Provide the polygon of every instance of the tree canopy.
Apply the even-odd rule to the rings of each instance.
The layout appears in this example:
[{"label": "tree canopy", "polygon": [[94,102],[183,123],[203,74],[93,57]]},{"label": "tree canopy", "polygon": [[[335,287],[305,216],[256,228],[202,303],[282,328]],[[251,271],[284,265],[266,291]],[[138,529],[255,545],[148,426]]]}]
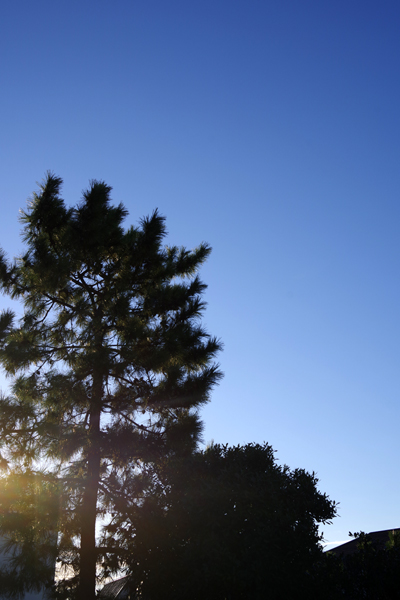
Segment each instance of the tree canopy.
[{"label": "tree canopy", "polygon": [[[0,530],[20,551],[5,576],[8,582],[16,575],[21,583],[21,567],[34,546],[40,550],[44,572],[55,545],[45,544],[48,530],[58,532],[57,558],[73,575],[58,582],[58,595],[94,600],[96,579],[119,567],[128,557],[116,546],[110,533],[142,493],[141,472],[144,465],[168,455],[190,453],[195,447],[202,429],[198,409],[209,400],[210,391],[222,376],[215,358],[222,344],[205,330],[200,321],[205,305],[203,298],[205,287],[197,272],[210,253],[210,247],[203,243],[193,250],[163,245],[166,234],[165,219],[157,211],[126,230],[121,226],[128,213],[122,204],[111,205],[111,188],[103,181],[92,181],[78,206],[68,208],[61,196],[62,180],[50,172],[21,217],[26,251],[12,263],[2,254],[0,264],[1,291],[22,302],[24,315],[18,320],[10,309],[0,315],[0,363],[12,381],[11,393],[0,399],[0,424],[1,464],[6,470],[4,489],[19,485],[20,495],[1,494]],[[108,518],[101,545],[96,541],[96,523]],[[39,575],[22,587],[35,586],[40,579]],[[36,519],[29,518],[36,509]]]},{"label": "tree canopy", "polygon": [[319,565],[319,576],[324,585],[326,600],[339,600],[343,598],[351,600],[380,600],[395,599],[399,597],[400,548],[400,536],[398,530],[390,533],[386,543],[374,541],[371,535],[361,532],[348,534],[356,539],[356,547],[352,552],[340,553],[341,547],[337,548],[333,551],[325,553],[324,558]]},{"label": "tree canopy", "polygon": [[272,448],[267,444],[249,444],[235,447],[215,445],[185,458],[173,457],[165,460],[148,474],[148,493],[141,502],[134,505],[129,520],[119,524],[121,546],[126,547],[130,561],[131,585],[143,598],[231,600],[263,600],[268,597],[274,600],[299,597],[299,589],[304,597],[323,598],[321,580],[317,575],[316,566],[322,559],[321,535],[318,530],[318,523],[328,523],[336,514],[336,504],[317,489],[318,480],[313,473],[278,465]]}]

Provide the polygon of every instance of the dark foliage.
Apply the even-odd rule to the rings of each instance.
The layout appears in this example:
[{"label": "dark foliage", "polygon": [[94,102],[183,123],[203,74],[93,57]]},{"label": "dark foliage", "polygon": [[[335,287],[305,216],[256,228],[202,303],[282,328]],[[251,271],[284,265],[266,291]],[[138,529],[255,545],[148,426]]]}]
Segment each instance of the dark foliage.
[{"label": "dark foliage", "polygon": [[283,599],[299,597],[299,589],[309,598],[319,597],[320,585],[315,576],[315,564],[323,557],[317,523],[327,523],[336,513],[335,504],[317,490],[317,478],[301,469],[292,470],[277,465],[272,448],[268,445],[249,444],[245,446],[230,447],[215,445],[184,459],[171,459],[164,462],[149,480],[148,492],[119,527],[121,546],[125,547],[130,560],[132,591],[137,589],[145,600],[180,600],[186,599],[245,600]]},{"label": "dark foliage", "polygon": [[400,567],[400,537],[398,533],[390,534],[388,542],[384,545],[377,544],[364,532],[353,534],[357,539],[357,551],[344,555],[338,555],[327,552],[319,566],[319,576],[321,583],[326,591],[325,597],[329,600],[339,600],[343,597],[347,600],[395,600],[400,597],[399,579]]}]

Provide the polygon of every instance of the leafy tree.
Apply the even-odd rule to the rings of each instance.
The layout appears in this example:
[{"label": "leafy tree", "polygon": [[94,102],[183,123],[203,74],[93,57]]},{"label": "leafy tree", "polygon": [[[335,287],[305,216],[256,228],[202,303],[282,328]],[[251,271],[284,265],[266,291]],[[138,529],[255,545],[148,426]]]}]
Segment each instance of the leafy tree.
[{"label": "leafy tree", "polygon": [[41,476],[30,469],[22,470],[17,469],[6,478],[2,478],[1,499],[1,513],[2,533],[1,546],[9,560],[8,568],[4,568],[0,574],[0,589],[2,594],[13,597],[23,595],[25,591],[36,592],[46,589],[50,591],[54,582],[54,567],[56,556],[56,534],[54,527],[58,517],[58,481],[53,475]]},{"label": "leafy tree", "polygon": [[301,469],[292,470],[276,463],[273,450],[270,445],[248,444],[244,446],[231,447],[216,445],[187,457],[167,459],[158,468],[157,473],[147,475],[150,484],[147,494],[133,507],[129,518],[113,525],[120,533],[119,544],[127,549],[127,555],[131,557],[130,567],[132,591],[138,589],[142,598],[151,599],[182,600],[180,599],[245,600],[283,599],[300,597],[325,598],[314,567],[322,557],[321,536],[318,532],[318,523],[325,523],[336,515],[336,505],[317,489],[317,477]]},{"label": "leafy tree", "polygon": [[[30,541],[38,541],[44,562],[48,559],[42,537],[49,526],[49,516],[54,520],[51,528],[59,534],[58,560],[73,574],[56,585],[60,596],[90,600],[95,597],[96,568],[100,577],[127,559],[114,543],[100,547],[96,540],[96,524],[102,519],[118,520],[118,515],[126,512],[130,500],[125,491],[133,489],[144,465],[167,454],[193,451],[202,429],[197,409],[209,399],[210,391],[222,375],[213,361],[222,344],[206,332],[199,321],[205,306],[202,297],[205,287],[196,273],[211,251],[204,243],[194,250],[162,246],[166,232],[164,218],[156,212],[142,220],[139,227],[121,228],[127,212],[123,205],[111,206],[109,185],[93,180],[78,206],[68,209],[60,195],[62,180],[50,172],[21,218],[26,252],[12,264],[2,255],[0,266],[1,290],[23,303],[24,312],[19,321],[9,309],[0,317],[0,361],[7,374],[13,378],[12,394],[0,400],[1,461],[10,470],[5,482],[32,477],[38,490],[47,484],[50,505],[59,509],[37,508],[36,525],[29,518],[33,488],[27,485],[18,500],[1,497],[0,529],[17,545],[20,566],[26,558]],[[21,583],[21,570],[9,570],[7,577],[15,576]],[[38,506],[43,500],[40,492],[36,498]],[[20,527],[16,527],[16,515],[20,515]]]},{"label": "leafy tree", "polygon": [[399,584],[400,560],[400,536],[398,532],[390,533],[388,543],[383,544],[373,540],[371,536],[362,532],[348,534],[357,538],[357,547],[355,551],[340,555],[336,552],[328,552],[324,555],[324,559],[319,566],[320,570],[320,578],[327,592],[326,598],[333,600],[344,598],[351,600],[380,600],[395,599],[400,597]]}]

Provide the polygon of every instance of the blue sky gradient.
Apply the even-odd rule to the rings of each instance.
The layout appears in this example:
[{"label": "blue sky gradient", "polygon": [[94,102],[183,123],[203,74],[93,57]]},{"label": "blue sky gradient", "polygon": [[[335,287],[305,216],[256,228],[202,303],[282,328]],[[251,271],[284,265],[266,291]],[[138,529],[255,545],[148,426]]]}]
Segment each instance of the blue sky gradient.
[{"label": "blue sky gradient", "polygon": [[168,243],[193,247],[204,239],[214,250],[201,275],[208,286],[205,325],[226,344],[220,361],[226,376],[203,413],[206,439],[229,444],[269,441],[281,462],[318,472],[321,489],[338,502],[340,517],[323,530],[328,541],[346,540],[348,531],[386,529],[400,526],[399,430],[400,288],[399,198],[400,182],[400,5],[395,1],[247,0],[204,0],[200,2],[148,0],[86,1],[15,0],[2,3],[0,25],[1,131],[0,244],[12,257],[22,250],[18,212],[48,169],[63,177],[65,201],[76,205],[90,179],[103,179],[112,186],[115,202],[123,202],[130,212],[127,225],[158,208],[167,218]]}]

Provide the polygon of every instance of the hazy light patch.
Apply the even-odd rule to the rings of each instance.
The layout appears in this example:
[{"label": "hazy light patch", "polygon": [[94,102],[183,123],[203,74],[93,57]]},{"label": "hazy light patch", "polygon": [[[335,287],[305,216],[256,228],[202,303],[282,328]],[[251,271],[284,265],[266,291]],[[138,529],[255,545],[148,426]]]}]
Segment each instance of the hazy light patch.
[{"label": "hazy light patch", "polygon": [[346,539],[348,540],[337,541],[327,542],[322,544],[324,548],[331,547],[331,546],[335,547],[348,542],[351,540]]}]

